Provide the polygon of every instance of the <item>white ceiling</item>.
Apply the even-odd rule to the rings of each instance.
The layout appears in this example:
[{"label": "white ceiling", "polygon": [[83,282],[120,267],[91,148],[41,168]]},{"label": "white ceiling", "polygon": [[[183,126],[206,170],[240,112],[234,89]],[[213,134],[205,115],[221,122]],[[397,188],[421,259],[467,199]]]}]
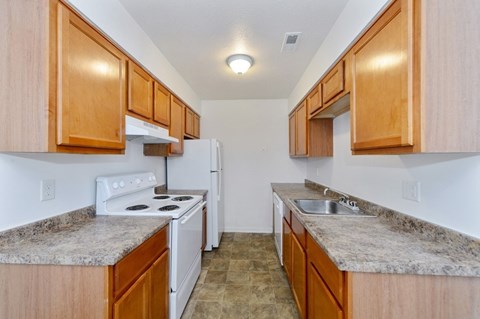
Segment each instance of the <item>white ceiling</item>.
[{"label": "white ceiling", "polygon": [[[264,99],[287,98],[319,47],[348,0],[245,0],[241,1],[223,0],[119,0],[127,10],[151,38],[165,56],[198,95],[200,99]],[[237,53],[250,54],[255,60],[253,67],[244,75],[236,75],[228,67],[225,61],[228,56]],[[295,53],[282,53],[281,48],[285,32],[303,32]]]}]

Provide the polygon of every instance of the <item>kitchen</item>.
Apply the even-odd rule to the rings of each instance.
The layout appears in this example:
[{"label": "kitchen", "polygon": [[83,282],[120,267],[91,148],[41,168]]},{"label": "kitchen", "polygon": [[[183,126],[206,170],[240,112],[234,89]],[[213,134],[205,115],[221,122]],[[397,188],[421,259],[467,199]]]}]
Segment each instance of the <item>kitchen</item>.
[{"label": "kitchen", "polygon": [[[83,13],[192,106],[201,116],[201,138],[219,137],[223,142],[225,150],[226,232],[272,232],[270,182],[302,182],[305,178],[347,193],[478,238],[480,233],[475,192],[479,185],[478,157],[475,153],[429,154],[402,156],[352,156],[350,150],[350,114],[346,113],[334,120],[334,156],[330,158],[291,159],[286,155],[288,151],[288,114],[307,92],[379,10],[386,1],[369,2],[351,1],[345,6],[313,60],[288,97],[280,99],[236,100],[200,100],[186,82],[148,38],[119,2],[111,1],[102,4],[72,1]],[[91,205],[95,202],[95,178],[100,175],[121,173],[142,170],[155,172],[158,181],[166,181],[165,168],[162,158],[142,156],[142,146],[127,142],[126,154],[105,156],[53,154],[1,154],[0,159],[0,170],[3,177],[0,188],[2,192],[1,228],[6,229]],[[402,200],[402,183],[404,181],[421,181],[421,202]],[[56,179],[55,200],[39,202],[39,182],[45,179]],[[118,12],[118,18],[112,18],[110,12]],[[462,209],[458,209],[458,200],[463,204]],[[260,123],[269,123],[268,130]],[[255,118],[257,125],[251,120],[253,113]]]}]

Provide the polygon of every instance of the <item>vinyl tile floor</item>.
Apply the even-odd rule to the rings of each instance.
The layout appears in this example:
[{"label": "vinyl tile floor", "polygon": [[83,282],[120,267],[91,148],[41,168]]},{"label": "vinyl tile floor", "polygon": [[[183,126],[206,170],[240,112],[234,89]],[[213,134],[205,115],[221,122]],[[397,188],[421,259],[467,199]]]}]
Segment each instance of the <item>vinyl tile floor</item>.
[{"label": "vinyl tile floor", "polygon": [[284,271],[280,264],[275,248],[273,234],[235,233],[224,233],[219,248],[209,252],[204,252],[202,259],[202,271],[181,319],[195,319],[199,318],[212,319],[298,319],[297,309]]}]

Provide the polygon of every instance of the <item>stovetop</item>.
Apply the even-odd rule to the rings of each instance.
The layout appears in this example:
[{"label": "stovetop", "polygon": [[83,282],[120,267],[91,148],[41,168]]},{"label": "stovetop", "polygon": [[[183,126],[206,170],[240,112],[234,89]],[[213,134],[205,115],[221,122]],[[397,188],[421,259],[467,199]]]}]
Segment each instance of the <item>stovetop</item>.
[{"label": "stovetop", "polygon": [[98,215],[117,215],[140,216],[170,216],[175,219],[180,217],[201,202],[203,197],[198,195],[172,195],[154,194],[154,188],[156,185],[156,179],[154,173],[139,173],[135,174],[97,177],[97,205],[96,209]]}]

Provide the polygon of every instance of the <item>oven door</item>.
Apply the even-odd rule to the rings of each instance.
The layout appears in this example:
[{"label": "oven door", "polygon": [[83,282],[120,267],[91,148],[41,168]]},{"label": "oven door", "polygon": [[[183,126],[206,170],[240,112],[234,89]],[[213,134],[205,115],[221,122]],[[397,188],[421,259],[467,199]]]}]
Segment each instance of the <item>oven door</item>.
[{"label": "oven door", "polygon": [[171,258],[170,262],[171,278],[171,287],[172,291],[176,291],[181,286],[201,249],[202,241],[202,208],[205,206],[206,202],[201,202],[180,218],[172,221],[171,244]]}]

